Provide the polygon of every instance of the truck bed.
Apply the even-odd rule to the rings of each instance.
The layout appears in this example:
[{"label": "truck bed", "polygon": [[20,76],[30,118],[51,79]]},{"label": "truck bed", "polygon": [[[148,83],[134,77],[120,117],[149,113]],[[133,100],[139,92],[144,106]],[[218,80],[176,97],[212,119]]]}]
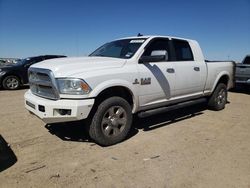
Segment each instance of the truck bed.
[{"label": "truck bed", "polygon": [[[208,61],[206,60],[207,69],[208,71],[206,85],[204,91],[204,93],[206,93],[213,90],[215,87],[216,85],[214,84],[218,82],[217,81],[216,79],[219,77],[219,74],[233,75],[234,75],[235,66],[235,62],[233,61]],[[229,75],[228,89],[234,87],[234,77],[230,77]]]}]

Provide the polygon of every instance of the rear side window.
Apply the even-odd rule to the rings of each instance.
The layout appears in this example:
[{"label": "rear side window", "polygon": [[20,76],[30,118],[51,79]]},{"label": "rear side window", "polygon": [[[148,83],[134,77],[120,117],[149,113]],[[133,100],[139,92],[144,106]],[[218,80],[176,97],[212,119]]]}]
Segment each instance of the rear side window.
[{"label": "rear side window", "polygon": [[177,39],[173,40],[173,44],[175,52],[177,62],[178,61],[192,61],[194,60],[192,51],[188,42],[183,40],[175,40]]}]

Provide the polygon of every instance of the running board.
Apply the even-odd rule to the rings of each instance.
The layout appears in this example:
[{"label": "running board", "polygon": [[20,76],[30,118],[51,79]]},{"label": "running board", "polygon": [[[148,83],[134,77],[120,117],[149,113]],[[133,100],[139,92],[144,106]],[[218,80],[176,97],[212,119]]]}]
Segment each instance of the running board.
[{"label": "running board", "polygon": [[166,106],[158,108],[145,111],[139,112],[138,115],[140,118],[144,118],[149,116],[161,113],[163,113],[178,109],[189,106],[205,102],[208,100],[205,98],[199,98],[199,99],[188,101],[183,102],[171,105],[172,106]]}]

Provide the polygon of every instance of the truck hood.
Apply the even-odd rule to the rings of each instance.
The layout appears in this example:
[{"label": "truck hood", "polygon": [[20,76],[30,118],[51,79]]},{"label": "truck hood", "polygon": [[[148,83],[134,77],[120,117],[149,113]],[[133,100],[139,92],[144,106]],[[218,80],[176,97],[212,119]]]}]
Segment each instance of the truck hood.
[{"label": "truck hood", "polygon": [[38,63],[31,66],[31,67],[35,68],[39,68],[48,69],[52,71],[54,73],[55,77],[73,77],[76,75],[81,73],[93,71],[106,69],[117,68],[121,67],[125,64],[126,60],[122,59],[105,57],[75,57],[73,58],[59,58],[47,60]]}]

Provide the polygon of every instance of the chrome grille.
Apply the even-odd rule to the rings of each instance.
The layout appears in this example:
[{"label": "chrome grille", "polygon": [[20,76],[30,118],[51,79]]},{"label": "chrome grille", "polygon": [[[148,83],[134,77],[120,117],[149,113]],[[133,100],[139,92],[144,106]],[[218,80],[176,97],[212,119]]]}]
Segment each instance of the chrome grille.
[{"label": "chrome grille", "polygon": [[29,71],[29,79],[30,89],[32,93],[41,97],[42,97],[55,100],[59,99],[59,96],[56,84],[55,79],[51,71],[46,69],[30,68]]}]

